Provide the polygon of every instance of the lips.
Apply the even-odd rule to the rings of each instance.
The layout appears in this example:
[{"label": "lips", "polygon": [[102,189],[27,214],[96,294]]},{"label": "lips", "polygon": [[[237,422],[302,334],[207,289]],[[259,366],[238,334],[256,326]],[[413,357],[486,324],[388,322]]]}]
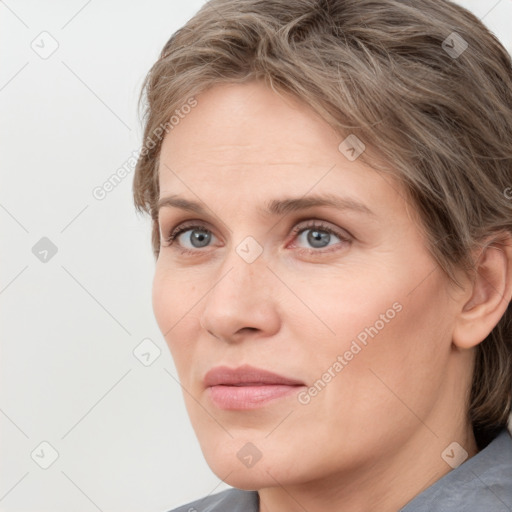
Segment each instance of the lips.
[{"label": "lips", "polygon": [[300,386],[305,384],[303,382],[293,379],[288,378],[266,370],[256,368],[248,365],[244,365],[235,369],[231,369],[227,367],[223,366],[213,368],[205,375],[204,382],[206,387],[221,385],[232,386],[242,386],[275,385]]},{"label": "lips", "polygon": [[208,396],[218,408],[230,410],[241,410],[261,407],[272,401],[292,395],[305,385],[303,382],[268,371],[247,365],[233,369],[223,366],[213,368],[205,375],[204,382]]}]

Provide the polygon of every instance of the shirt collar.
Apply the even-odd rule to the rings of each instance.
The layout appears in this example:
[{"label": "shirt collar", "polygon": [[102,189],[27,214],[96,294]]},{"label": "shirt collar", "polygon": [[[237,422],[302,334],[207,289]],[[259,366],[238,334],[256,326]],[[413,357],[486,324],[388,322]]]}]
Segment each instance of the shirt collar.
[{"label": "shirt collar", "polygon": [[505,427],[485,448],[423,491],[405,506],[400,512],[456,512],[463,510],[474,512],[512,512],[512,436]]}]

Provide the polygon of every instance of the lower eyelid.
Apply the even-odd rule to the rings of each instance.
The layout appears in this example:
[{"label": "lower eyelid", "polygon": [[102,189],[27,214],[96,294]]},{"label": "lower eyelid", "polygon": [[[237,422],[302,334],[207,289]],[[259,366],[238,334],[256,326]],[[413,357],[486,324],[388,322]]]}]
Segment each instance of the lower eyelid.
[{"label": "lower eyelid", "polygon": [[[330,252],[335,251],[337,246],[341,244],[345,245],[350,243],[353,241],[349,238],[341,235],[334,232],[330,233],[338,238],[340,241],[320,248],[307,247],[303,247],[295,245],[295,239],[302,234],[299,230],[298,235],[295,235],[292,247],[296,247],[300,251],[305,251],[309,253],[313,253],[324,254]],[[313,229],[314,228],[307,228],[305,231]]]},{"label": "lower eyelid", "polygon": [[[340,242],[350,243],[352,239],[349,235],[337,232],[334,228],[320,224],[312,224],[308,225],[296,226],[292,231],[293,237],[293,241],[305,231],[312,230],[324,231],[339,238]],[[161,241],[166,241],[169,247],[175,244],[177,238],[186,232],[193,230],[201,230],[210,233],[215,237],[212,231],[207,226],[196,224],[198,225],[186,225],[173,228],[168,236],[164,237],[161,236]],[[315,252],[319,253],[328,251],[322,251],[322,247],[321,249],[299,247],[300,250],[304,250],[310,252]],[[201,248],[193,249],[178,247],[185,252],[200,252]],[[329,248],[333,246],[325,246]]]},{"label": "lower eyelid", "polygon": [[318,224],[312,224],[314,225],[301,226],[294,229],[293,233],[295,237],[302,234],[305,231],[312,230],[316,230],[326,232],[337,237],[343,241],[349,241],[353,238],[347,233],[344,233],[336,229],[326,225]]}]

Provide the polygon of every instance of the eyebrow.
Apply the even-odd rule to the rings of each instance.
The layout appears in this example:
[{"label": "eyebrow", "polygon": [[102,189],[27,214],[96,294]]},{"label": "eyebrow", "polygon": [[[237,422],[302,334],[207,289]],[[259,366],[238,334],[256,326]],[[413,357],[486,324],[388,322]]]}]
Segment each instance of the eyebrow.
[{"label": "eyebrow", "polygon": [[[377,215],[364,204],[348,197],[342,197],[331,194],[323,194],[292,198],[275,199],[267,201],[264,208],[259,207],[257,211],[263,215],[271,215],[278,216],[311,208],[324,206],[336,208],[340,210],[349,210],[375,217]],[[192,212],[201,215],[208,215],[207,209],[201,204],[176,195],[172,195],[160,199],[157,204],[157,211],[164,207],[173,207]]]}]

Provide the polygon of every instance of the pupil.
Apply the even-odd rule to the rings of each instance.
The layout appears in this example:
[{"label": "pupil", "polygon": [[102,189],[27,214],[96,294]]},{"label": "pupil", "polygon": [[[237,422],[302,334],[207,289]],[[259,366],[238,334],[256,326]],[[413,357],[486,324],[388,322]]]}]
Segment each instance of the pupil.
[{"label": "pupil", "polygon": [[323,247],[329,244],[330,238],[330,234],[315,230],[309,232],[308,238],[308,242],[315,247]]},{"label": "pupil", "polygon": [[[202,247],[208,244],[208,243],[210,236],[208,233],[202,231],[194,230],[192,233],[192,238],[191,240],[193,245],[197,247]],[[195,242],[198,242],[199,245],[196,245]]]},{"label": "pupil", "polygon": [[[330,234],[316,230],[311,230],[308,235],[308,241],[312,246],[317,247],[324,247],[329,244],[330,238]],[[206,232],[202,231],[195,230],[192,232],[191,239],[192,244],[196,247],[203,247],[207,245],[210,238],[210,234]]]}]

